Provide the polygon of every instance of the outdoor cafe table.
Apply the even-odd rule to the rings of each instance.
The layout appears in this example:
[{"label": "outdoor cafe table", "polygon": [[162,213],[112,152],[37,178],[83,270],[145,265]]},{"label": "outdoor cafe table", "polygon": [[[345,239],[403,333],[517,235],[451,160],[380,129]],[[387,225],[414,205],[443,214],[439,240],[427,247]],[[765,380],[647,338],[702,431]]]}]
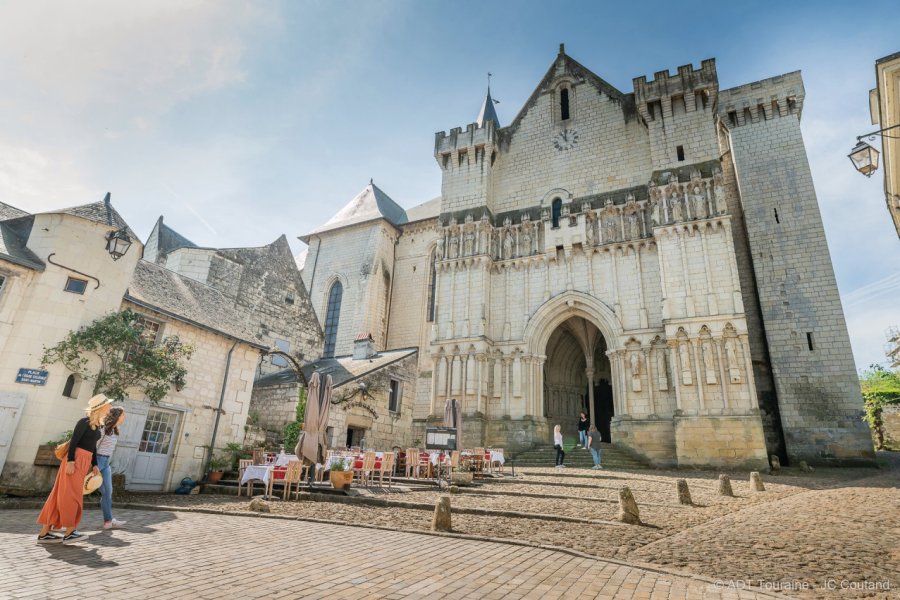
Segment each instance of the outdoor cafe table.
[{"label": "outdoor cafe table", "polygon": [[240,484],[240,487],[248,483],[252,492],[252,481],[259,481],[263,482],[267,494],[271,494],[274,480],[283,480],[287,470],[286,466],[279,466],[272,464],[270,465],[252,465],[245,468]]}]

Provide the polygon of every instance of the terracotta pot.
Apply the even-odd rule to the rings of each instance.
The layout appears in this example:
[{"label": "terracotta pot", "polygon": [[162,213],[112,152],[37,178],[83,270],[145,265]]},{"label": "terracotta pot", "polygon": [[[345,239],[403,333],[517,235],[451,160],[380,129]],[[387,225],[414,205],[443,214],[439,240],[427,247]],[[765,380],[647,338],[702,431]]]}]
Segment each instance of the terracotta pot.
[{"label": "terracotta pot", "polygon": [[330,471],[330,481],[333,487],[338,490],[345,490],[351,486],[353,478],[353,471]]},{"label": "terracotta pot", "polygon": [[37,466],[43,466],[58,467],[61,461],[57,459],[54,453],[54,446],[45,444],[39,446],[33,464]]},{"label": "terracotta pot", "polygon": [[212,483],[219,482],[222,478],[225,472],[221,470],[217,470],[215,471],[210,471],[208,475],[208,481]]}]

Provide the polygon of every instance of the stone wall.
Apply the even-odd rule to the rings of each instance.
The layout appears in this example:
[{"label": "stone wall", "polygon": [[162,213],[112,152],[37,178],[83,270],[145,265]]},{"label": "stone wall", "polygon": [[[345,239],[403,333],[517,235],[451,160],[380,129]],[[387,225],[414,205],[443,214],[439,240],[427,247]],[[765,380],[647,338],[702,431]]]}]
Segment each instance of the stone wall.
[{"label": "stone wall", "polygon": [[884,436],[884,448],[887,450],[900,451],[900,405],[889,405],[882,408],[882,419]]},{"label": "stone wall", "polygon": [[870,463],[873,457],[871,438],[861,418],[862,400],[846,326],[799,124],[804,92],[801,77],[797,72],[721,92],[719,113],[731,129],[732,146],[740,184],[740,194],[775,385],[788,459],[822,463]]}]

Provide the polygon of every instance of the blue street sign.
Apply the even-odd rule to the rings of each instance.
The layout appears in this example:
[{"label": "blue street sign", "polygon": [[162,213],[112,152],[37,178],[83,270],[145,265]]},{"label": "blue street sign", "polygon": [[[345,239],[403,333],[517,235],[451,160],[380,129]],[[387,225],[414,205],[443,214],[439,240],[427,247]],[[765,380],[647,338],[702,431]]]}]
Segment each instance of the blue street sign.
[{"label": "blue street sign", "polygon": [[48,371],[36,369],[20,368],[16,377],[16,382],[33,385],[39,385],[41,386],[46,384],[48,380]]}]

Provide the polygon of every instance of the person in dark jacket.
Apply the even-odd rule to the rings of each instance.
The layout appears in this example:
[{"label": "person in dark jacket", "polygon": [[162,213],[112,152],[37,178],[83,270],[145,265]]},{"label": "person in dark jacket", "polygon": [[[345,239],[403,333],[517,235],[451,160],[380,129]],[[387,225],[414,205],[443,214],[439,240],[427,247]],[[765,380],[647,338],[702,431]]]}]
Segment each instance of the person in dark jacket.
[{"label": "person in dark jacket", "polygon": [[[75,530],[81,521],[83,510],[83,491],[85,478],[90,471],[99,476],[100,472],[97,464],[96,447],[101,435],[101,428],[105,417],[109,411],[112,400],[101,393],[91,398],[85,411],[87,415],[76,423],[69,444],[67,453],[61,461],[54,486],[37,520],[42,527],[38,536],[38,543],[66,543],[78,541],[84,536]],[[51,532],[52,528],[65,530],[63,537]]]},{"label": "person in dark jacket", "polygon": [[581,447],[586,449],[588,446],[588,431],[590,424],[587,416],[585,412],[581,412],[578,424],[579,439],[579,443],[576,447]]}]

